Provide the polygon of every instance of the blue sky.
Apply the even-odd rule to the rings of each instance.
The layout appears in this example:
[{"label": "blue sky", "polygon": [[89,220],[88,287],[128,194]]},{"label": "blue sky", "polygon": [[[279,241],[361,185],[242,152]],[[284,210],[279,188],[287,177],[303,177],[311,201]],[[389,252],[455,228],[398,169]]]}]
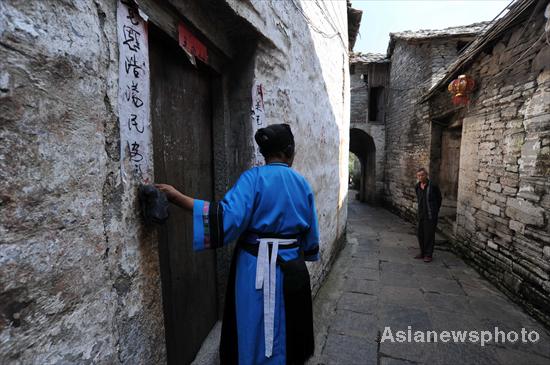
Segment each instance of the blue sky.
[{"label": "blue sky", "polygon": [[367,52],[386,53],[389,37],[389,33],[407,30],[432,29],[440,29],[453,26],[464,25],[482,21],[491,20],[509,4],[511,0],[426,0],[422,1],[404,0],[352,0],[352,7],[363,11],[360,32],[354,48],[356,52]]}]

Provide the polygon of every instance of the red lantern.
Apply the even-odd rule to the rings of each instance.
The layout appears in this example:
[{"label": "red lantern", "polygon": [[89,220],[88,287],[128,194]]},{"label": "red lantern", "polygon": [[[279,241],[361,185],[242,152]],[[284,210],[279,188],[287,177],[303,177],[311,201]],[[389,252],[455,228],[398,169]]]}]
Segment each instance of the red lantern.
[{"label": "red lantern", "polygon": [[448,89],[451,94],[453,94],[452,101],[454,105],[464,105],[468,104],[469,100],[468,96],[473,90],[475,86],[475,83],[473,79],[466,75],[460,75],[448,85]]}]

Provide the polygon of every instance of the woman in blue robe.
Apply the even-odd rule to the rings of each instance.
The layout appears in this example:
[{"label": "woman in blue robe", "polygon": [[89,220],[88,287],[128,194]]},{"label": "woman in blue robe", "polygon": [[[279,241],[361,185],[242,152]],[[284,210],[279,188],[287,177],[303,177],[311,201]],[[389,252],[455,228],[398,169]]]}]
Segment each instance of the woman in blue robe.
[{"label": "woman in blue robe", "polygon": [[209,202],[188,197],[167,184],[156,184],[158,188],[167,194],[169,200],[193,213],[193,249],[197,251],[217,248],[237,240],[229,276],[220,347],[220,359],[222,364],[302,364],[313,354],[314,349],[310,283],[305,261],[317,261],[319,257],[319,233],[313,191],[305,178],[291,168],[294,156],[294,139],[289,124],[275,124],[259,130],[254,137],[266,161],[266,165],[246,170],[220,202]]}]

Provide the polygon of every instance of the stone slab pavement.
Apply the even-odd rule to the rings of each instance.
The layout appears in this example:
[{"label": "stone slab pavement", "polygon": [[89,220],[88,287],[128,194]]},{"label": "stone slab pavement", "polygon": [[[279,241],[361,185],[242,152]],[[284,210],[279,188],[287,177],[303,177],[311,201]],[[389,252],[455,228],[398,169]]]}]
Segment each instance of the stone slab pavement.
[{"label": "stone slab pavement", "polygon": [[[383,365],[426,364],[471,364],[550,365],[550,332],[527,314],[459,258],[450,252],[436,249],[433,262],[428,263],[412,258],[419,252],[414,226],[386,210],[352,201],[349,205],[347,244],[340,253],[327,279],[314,301],[316,344],[315,355],[307,364],[379,364]],[[426,331],[436,331],[438,335],[445,336],[442,331],[477,331],[479,337],[481,331],[489,331],[495,337],[495,326],[500,332],[498,342],[492,341],[481,345],[472,332],[467,332],[465,342],[422,342],[421,336],[416,343],[413,335],[426,336]],[[404,336],[408,336],[409,326],[412,342],[398,342],[397,331],[404,331]],[[502,335],[515,339],[512,331],[517,332],[518,340],[514,342],[503,340]],[[538,341],[532,342],[536,337],[534,331],[538,334]],[[528,343],[522,342],[522,335]]]}]

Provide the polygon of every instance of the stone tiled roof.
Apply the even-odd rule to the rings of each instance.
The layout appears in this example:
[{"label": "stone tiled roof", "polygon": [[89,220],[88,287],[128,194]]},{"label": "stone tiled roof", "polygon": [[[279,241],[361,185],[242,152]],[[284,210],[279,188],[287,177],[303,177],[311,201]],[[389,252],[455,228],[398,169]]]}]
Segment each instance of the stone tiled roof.
[{"label": "stone tiled roof", "polygon": [[350,59],[350,63],[385,63],[390,61],[386,56],[385,54],[379,53],[366,53],[364,54],[359,52],[353,54]]},{"label": "stone tiled roof", "polygon": [[407,31],[390,33],[390,38],[409,39],[438,38],[443,37],[463,36],[472,35],[474,36],[477,35],[487,27],[490,23],[490,21],[485,21],[462,26],[458,26],[435,30],[421,30],[413,31],[409,30]]},{"label": "stone tiled roof", "polygon": [[422,40],[442,38],[463,37],[476,37],[484,31],[490,26],[490,20],[485,22],[479,22],[468,25],[451,27],[437,30],[427,30],[407,31],[390,33],[390,39],[387,53],[389,58],[391,56],[397,39],[412,40]]}]

